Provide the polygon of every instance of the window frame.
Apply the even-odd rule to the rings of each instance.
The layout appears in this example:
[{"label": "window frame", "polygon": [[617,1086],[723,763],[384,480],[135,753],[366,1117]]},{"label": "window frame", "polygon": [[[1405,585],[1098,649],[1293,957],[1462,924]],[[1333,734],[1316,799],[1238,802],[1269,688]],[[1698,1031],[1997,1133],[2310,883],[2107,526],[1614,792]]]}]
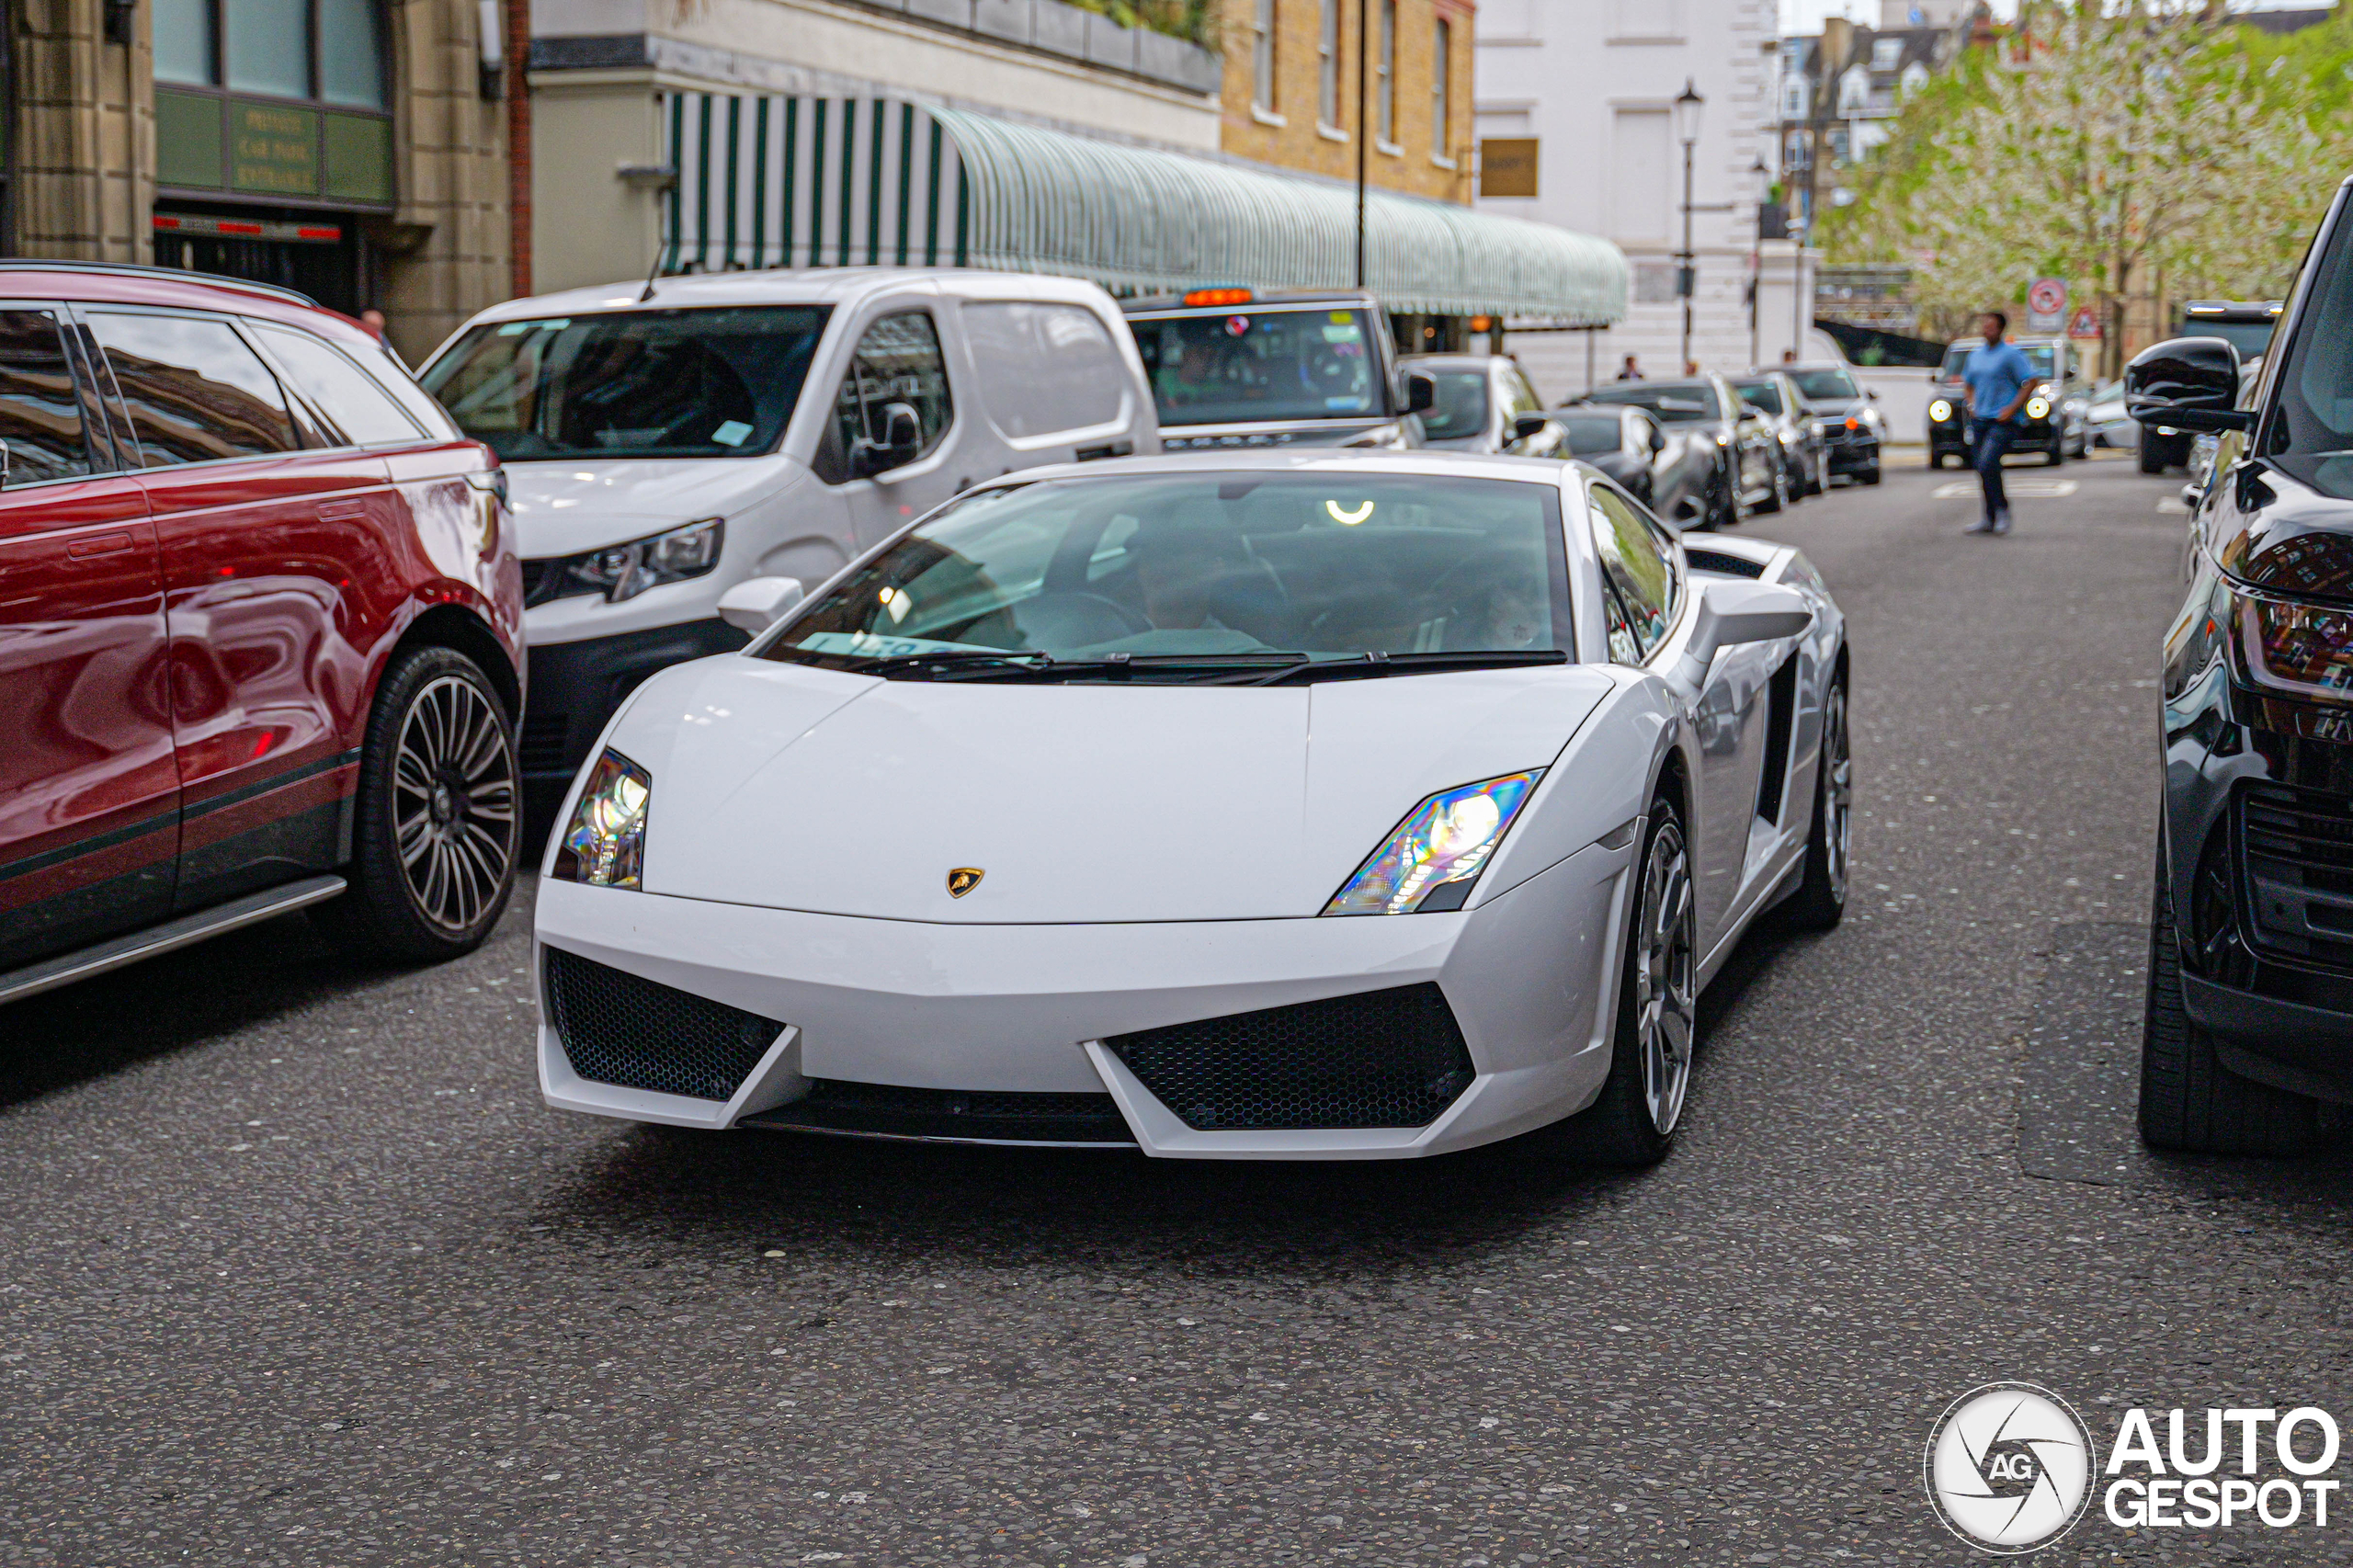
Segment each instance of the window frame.
[{"label": "window frame", "polygon": [[[235,320],[248,342],[255,347],[286,394],[312,415],[313,422],[308,433],[319,435],[321,450],[376,450],[426,443],[437,437],[421,427],[415,413],[376,376],[336,344],[323,335],[290,323],[241,316]],[[297,334],[337,357],[383,396],[387,402],[413,428],[406,437],[364,442],[350,439],[328,410],[306,394],[287,366],[270,350],[270,330]],[[325,440],[330,433],[344,439]]]},{"label": "window frame", "polygon": [[1279,0],[1255,0],[1252,19],[1252,107],[1269,114],[1279,113],[1279,88],[1278,46]]},{"label": "window frame", "polygon": [[1396,66],[1397,0],[1378,0],[1377,7],[1379,25],[1378,48],[1373,51],[1375,135],[1376,146],[1390,147],[1396,144]]},{"label": "window frame", "polygon": [[[1609,661],[1635,667],[1652,667],[1674,643],[1692,597],[1688,589],[1686,563],[1680,541],[1636,500],[1606,477],[1597,475],[1587,479],[1585,494],[1588,540],[1604,614],[1604,644],[1608,646],[1607,630],[1613,616],[1623,621],[1641,653],[1632,662],[1620,659],[1612,650]],[[1638,619],[1631,614],[1611,575],[1598,531],[1603,495],[1623,506],[1658,552],[1666,569],[1668,598],[1656,641],[1643,647]]]},{"label": "window frame", "polygon": [[[106,376],[104,395],[111,400],[113,426],[122,472],[135,475],[214,467],[226,464],[278,461],[305,452],[334,449],[324,439],[318,415],[285,379],[282,371],[244,329],[243,318],[229,312],[100,301],[83,301],[76,312],[81,325],[91,333],[86,348]],[[147,465],[128,397],[123,394],[101,344],[87,318],[103,313],[214,322],[223,324],[252,352],[278,388],[296,441],[287,449],[155,465]]]},{"label": "window frame", "polygon": [[1317,47],[1318,63],[1318,123],[1326,130],[1340,129],[1340,99],[1339,62],[1341,37],[1340,0],[1321,0]]},{"label": "window frame", "polygon": [[[942,455],[958,429],[961,403],[951,366],[952,357],[933,301],[885,304],[864,320],[849,341],[846,357],[824,406],[823,423],[813,469],[822,482],[835,489],[859,483],[893,482]],[[842,437],[839,413],[841,390],[857,373],[860,351],[866,338],[881,324],[904,315],[922,315],[929,325],[938,353],[947,415],[936,436],[905,462],[877,473],[860,475],[855,472],[852,451]],[[871,437],[870,409],[861,396],[860,417]]]},{"label": "window frame", "polygon": [[1450,131],[1450,75],[1452,68],[1452,19],[1442,14],[1434,17],[1432,67],[1432,155],[1441,160],[1451,159],[1453,152]]},{"label": "window frame", "polygon": [[323,97],[324,77],[320,7],[326,0],[304,0],[305,72],[309,91],[301,97],[234,87],[228,83],[229,66],[226,11],[237,0],[194,0],[205,7],[211,58],[211,81],[199,83],[157,76],[156,84],[169,90],[213,93],[228,97],[310,106],[342,112],[392,118],[396,83],[392,59],[392,18],[386,0],[361,0],[375,27],[379,105],[345,104]]},{"label": "window frame", "polygon": [[89,357],[91,347],[84,341],[82,324],[70,301],[0,298],[0,312],[40,312],[56,318],[61,347],[75,384],[76,401],[82,417],[82,443],[89,466],[86,472],[26,482],[0,483],[0,497],[69,483],[80,483],[129,472],[117,448],[113,417],[106,409],[107,392]]}]

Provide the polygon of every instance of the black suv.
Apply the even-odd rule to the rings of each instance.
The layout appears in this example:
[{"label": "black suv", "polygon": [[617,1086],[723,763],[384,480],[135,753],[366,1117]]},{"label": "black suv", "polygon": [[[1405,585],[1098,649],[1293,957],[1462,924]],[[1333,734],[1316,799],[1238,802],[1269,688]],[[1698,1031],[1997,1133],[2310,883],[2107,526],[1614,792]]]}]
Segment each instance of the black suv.
[{"label": "black suv", "polygon": [[[2178,335],[2221,337],[2234,344],[2243,363],[2259,358],[2269,343],[2283,308],[2280,301],[2194,301],[2183,306]],[[2140,472],[2155,475],[2169,467],[2186,467],[2194,445],[2194,432],[2185,428],[2143,423],[2137,444]]]},{"label": "black suv", "polygon": [[2193,585],[2166,640],[2162,734],[2165,790],[2155,884],[2140,1116],[2143,1138],[2159,1147],[2231,1153],[2290,1153],[2314,1137],[2321,1102],[2353,1105],[2353,221],[2351,180],[2338,190],[2253,385],[2241,396],[2241,349],[2219,335],[2177,338],[2144,350],[2126,370],[2127,412],[2143,424],[2219,437],[2214,473],[2191,517]]}]

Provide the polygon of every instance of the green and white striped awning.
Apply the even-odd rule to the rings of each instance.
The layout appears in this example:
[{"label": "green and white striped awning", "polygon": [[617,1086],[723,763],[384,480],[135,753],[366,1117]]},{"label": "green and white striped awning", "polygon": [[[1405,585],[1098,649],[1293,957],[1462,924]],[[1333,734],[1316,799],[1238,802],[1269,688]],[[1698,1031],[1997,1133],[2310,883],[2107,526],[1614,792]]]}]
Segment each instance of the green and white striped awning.
[{"label": "green and white striped awning", "polygon": [[[678,92],[667,101],[669,159],[679,177],[668,213],[664,271],[873,265],[961,266],[1084,277],[1119,292],[1156,292],[1228,282],[1266,290],[1348,287],[1355,279],[1355,196],[1344,187],[1136,146],[1100,142],[948,108],[881,97],[774,97]],[[1539,317],[1566,324],[1608,324],[1625,317],[1629,273],[1622,253],[1604,240],[1444,203],[1374,191],[1367,201],[1367,276],[1371,287],[1394,312]]]}]

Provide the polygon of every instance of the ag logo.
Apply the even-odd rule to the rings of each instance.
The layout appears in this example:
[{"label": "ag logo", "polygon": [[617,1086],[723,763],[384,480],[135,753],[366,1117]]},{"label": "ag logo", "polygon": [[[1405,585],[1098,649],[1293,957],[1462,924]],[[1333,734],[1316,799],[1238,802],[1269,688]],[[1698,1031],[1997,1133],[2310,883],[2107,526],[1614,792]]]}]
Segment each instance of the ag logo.
[{"label": "ag logo", "polygon": [[985,874],[983,868],[953,868],[947,873],[946,885],[951,897],[961,899],[979,885]]},{"label": "ag logo", "polygon": [[1972,1391],[1949,1408],[1931,1429],[1925,1460],[1927,1489],[1942,1522],[1964,1541],[1992,1553],[2018,1555],[2055,1542],[2080,1519],[2090,1499],[2091,1448],[2087,1431],[2070,1407],[2052,1392],[2026,1382],[2000,1382]]}]

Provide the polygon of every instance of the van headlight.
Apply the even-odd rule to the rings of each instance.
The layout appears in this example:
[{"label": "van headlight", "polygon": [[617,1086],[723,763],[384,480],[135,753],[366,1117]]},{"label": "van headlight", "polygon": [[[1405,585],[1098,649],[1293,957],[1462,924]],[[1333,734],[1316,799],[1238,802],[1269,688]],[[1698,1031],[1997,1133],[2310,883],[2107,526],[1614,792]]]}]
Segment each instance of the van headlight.
[{"label": "van headlight", "polygon": [[2052,405],[2048,398],[2038,395],[2029,400],[2024,411],[2028,418],[2039,420],[2048,417],[2052,410]]},{"label": "van headlight", "polygon": [[552,871],[554,877],[593,885],[636,890],[641,887],[644,832],[651,789],[650,773],[618,752],[607,749],[593,766],[561,840]]},{"label": "van headlight", "polygon": [[1929,417],[1932,423],[1942,424],[1951,420],[1954,412],[1952,403],[1944,399],[1938,399],[1931,403],[1928,409]]},{"label": "van headlight", "polygon": [[1544,770],[1540,767],[1443,791],[1422,801],[1321,911],[1327,915],[1370,915],[1452,911],[1462,907],[1477,878]]},{"label": "van headlight", "polygon": [[621,603],[652,587],[707,574],[718,565],[723,540],[723,518],[711,517],[659,534],[538,565],[537,588],[529,597],[533,605],[562,597],[600,594],[612,603]]}]

